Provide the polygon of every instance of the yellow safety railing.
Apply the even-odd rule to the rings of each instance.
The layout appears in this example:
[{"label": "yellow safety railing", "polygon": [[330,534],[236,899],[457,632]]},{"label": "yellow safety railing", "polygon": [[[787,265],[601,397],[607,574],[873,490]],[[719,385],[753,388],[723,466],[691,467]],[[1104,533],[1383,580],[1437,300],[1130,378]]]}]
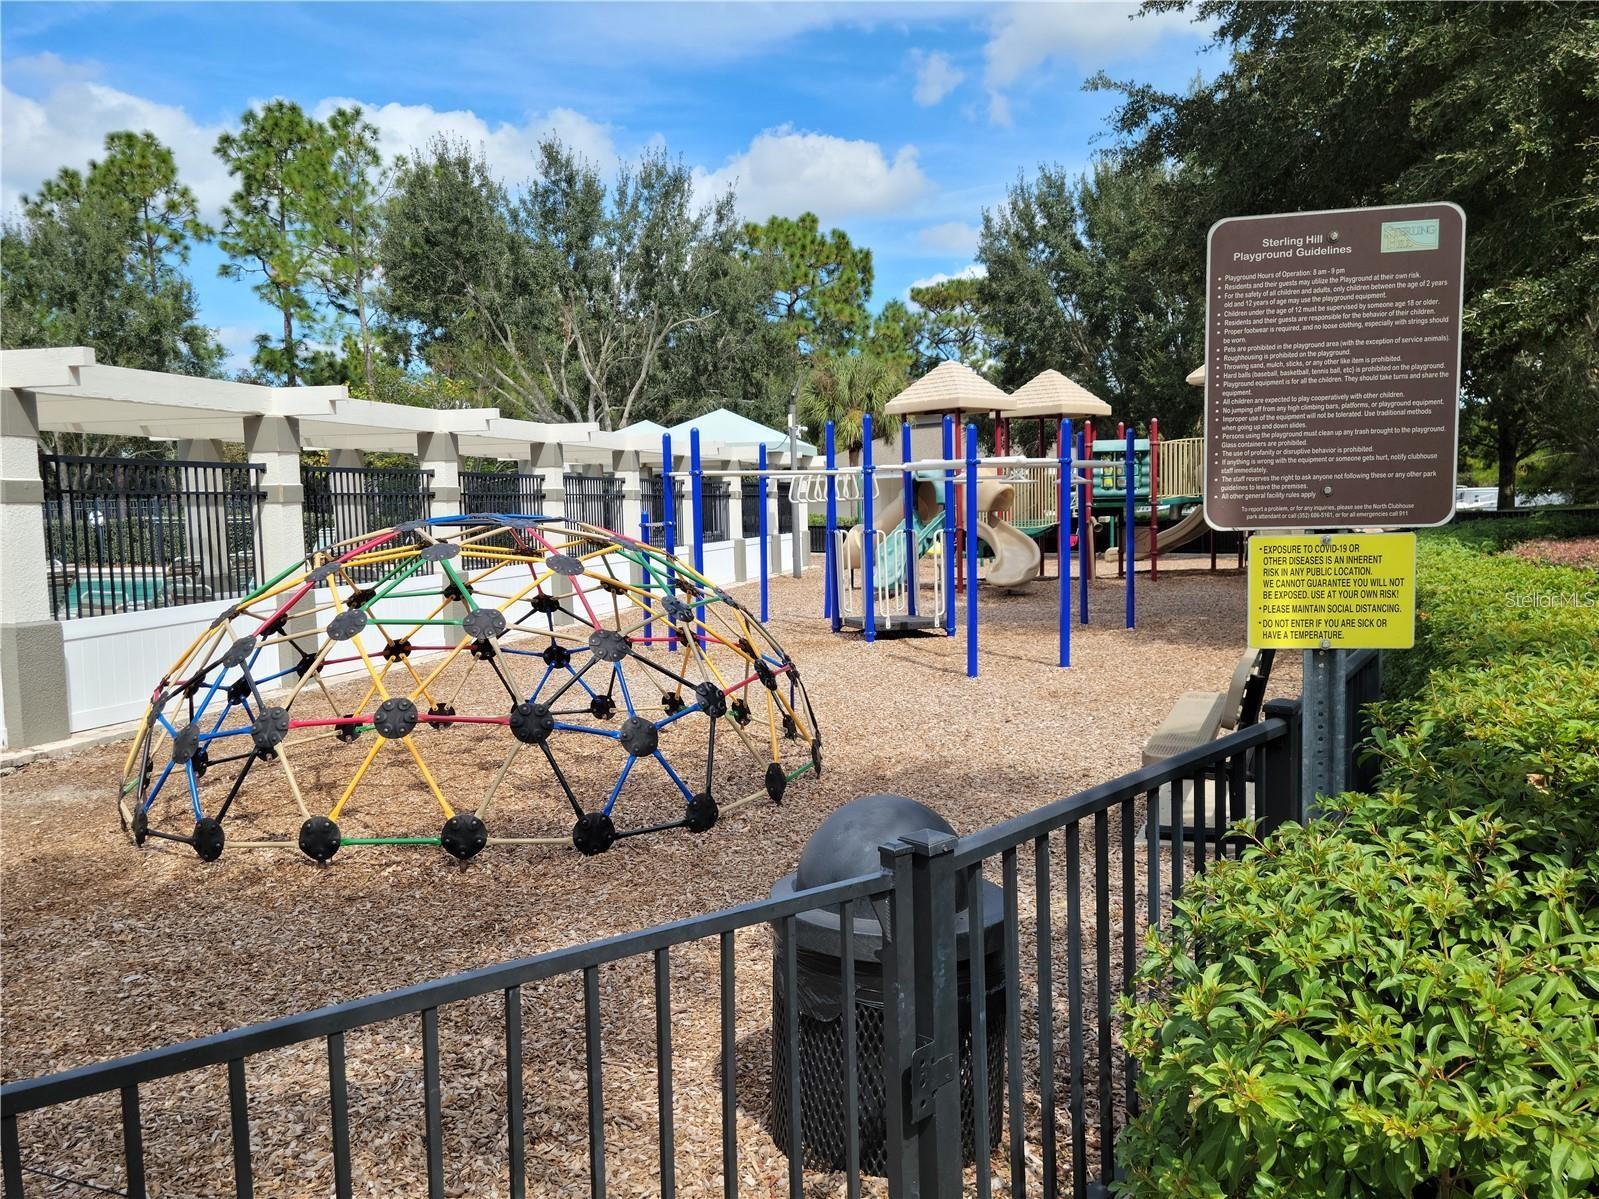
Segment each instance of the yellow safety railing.
[{"label": "yellow safety railing", "polygon": [[1198,437],[1159,441],[1159,492],[1162,497],[1177,496],[1202,496],[1203,480],[1204,438]]},{"label": "yellow safety railing", "polygon": [[1058,523],[1058,471],[1056,467],[1028,466],[1006,469],[1003,477],[1012,482],[1014,489],[1010,522],[1025,531],[1032,532],[1051,527]]}]

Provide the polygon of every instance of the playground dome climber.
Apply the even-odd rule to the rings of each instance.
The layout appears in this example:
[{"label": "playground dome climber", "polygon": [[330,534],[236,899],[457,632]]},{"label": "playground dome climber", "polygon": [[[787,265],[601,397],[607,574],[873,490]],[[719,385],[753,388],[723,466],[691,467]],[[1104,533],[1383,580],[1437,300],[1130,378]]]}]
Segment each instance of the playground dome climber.
[{"label": "playground dome climber", "polygon": [[215,618],[160,679],[124,765],[118,813],[135,844],[161,839],[187,844],[207,862],[231,848],[296,848],[321,863],[358,844],[432,844],[464,863],[490,845],[565,844],[593,856],[629,836],[675,829],[704,834],[724,817],[761,800],[781,803],[793,782],[821,769],[821,738],[796,665],[764,626],[726,592],[662,550],[602,528],[538,516],[478,514],[434,517],[348,538],[292,564]]}]

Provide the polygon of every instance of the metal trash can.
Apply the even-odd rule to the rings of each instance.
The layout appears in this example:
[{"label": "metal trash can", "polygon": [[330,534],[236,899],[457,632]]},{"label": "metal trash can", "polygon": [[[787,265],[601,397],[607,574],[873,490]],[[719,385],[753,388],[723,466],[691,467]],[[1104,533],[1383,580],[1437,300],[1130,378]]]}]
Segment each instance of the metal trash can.
[{"label": "metal trash can", "polygon": [[[841,935],[836,911],[805,911],[795,918],[801,1133],[806,1167],[838,1171],[846,1167],[846,1141]],[[831,815],[808,841],[795,872],[780,879],[771,892],[775,898],[872,872],[880,867],[879,846],[925,828],[952,833],[951,825],[930,808],[904,796],[879,794],[856,799]],[[882,1176],[887,1170],[885,1094],[886,1032],[883,985],[883,929],[871,904],[856,903],[853,924],[859,1150],[862,1173]],[[987,1151],[998,1145],[1002,1128],[1005,1042],[1002,890],[985,879],[979,893],[987,1011],[986,1045],[988,1108]],[[972,903],[963,885],[956,896],[962,1146],[963,1163],[975,1160],[970,973]],[[771,1101],[772,1135],[779,1150],[791,1155],[789,1105],[790,1064],[786,1032],[784,956],[787,948],[783,924],[774,924]]]}]

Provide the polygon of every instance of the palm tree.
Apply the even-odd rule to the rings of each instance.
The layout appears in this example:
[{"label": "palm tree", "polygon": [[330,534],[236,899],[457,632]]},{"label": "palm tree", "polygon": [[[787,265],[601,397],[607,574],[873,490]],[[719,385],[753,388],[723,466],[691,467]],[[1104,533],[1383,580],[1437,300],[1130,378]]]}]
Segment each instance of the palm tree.
[{"label": "palm tree", "polygon": [[815,359],[802,380],[799,402],[802,419],[814,430],[820,430],[827,420],[834,421],[836,441],[846,449],[850,465],[855,464],[863,443],[864,417],[871,414],[875,434],[889,433],[898,425],[897,419],[886,417],[882,409],[906,386],[903,367],[898,361],[871,354],[835,353]]}]

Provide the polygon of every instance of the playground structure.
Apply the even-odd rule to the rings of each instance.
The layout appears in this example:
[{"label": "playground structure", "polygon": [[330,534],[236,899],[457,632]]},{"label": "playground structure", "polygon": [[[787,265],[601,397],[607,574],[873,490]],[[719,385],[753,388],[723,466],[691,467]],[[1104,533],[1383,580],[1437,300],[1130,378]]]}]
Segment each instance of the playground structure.
[{"label": "playground structure", "polygon": [[[1135,563],[1148,560],[1151,577],[1156,577],[1162,538],[1170,551],[1207,532],[1199,501],[1204,442],[1198,438],[1168,442],[1168,490],[1162,491],[1162,446],[1156,421],[1142,440],[1123,423],[1115,440],[1095,439],[1092,419],[1079,432],[1065,411],[1109,411],[1108,406],[1056,372],[1044,372],[1032,397],[1020,403],[960,364],[946,361],[887,405],[895,415],[940,414],[942,458],[914,459],[910,423],[901,424],[901,462],[876,465],[871,416],[864,418],[861,465],[839,467],[834,423],[825,424],[825,469],[770,471],[763,453],[757,471],[703,469],[697,430],[691,430],[689,465],[693,513],[689,535],[697,568],[703,561],[705,480],[729,476],[757,479],[761,517],[760,612],[764,621],[770,612],[765,513],[769,479],[784,478],[797,502],[826,501],[823,613],[835,631],[859,630],[870,643],[880,634],[941,630],[955,636],[959,593],[966,593],[967,675],[978,675],[976,586],[1017,590],[1043,578],[1042,537],[1054,531],[1060,595],[1058,665],[1070,666],[1071,597],[1069,555],[1077,554],[1078,619],[1088,623],[1089,583],[1096,575],[1101,526],[1124,583],[1126,628],[1136,627]],[[996,446],[1007,446],[1011,419],[1036,420],[1043,445],[1053,416],[1055,456],[979,455],[976,424],[959,424],[955,416],[986,410],[993,413]],[[673,494],[671,434],[662,435],[663,495]],[[847,529],[839,525],[838,504],[859,501],[861,522]],[[677,532],[670,505],[665,505],[666,549],[674,552]],[[1162,516],[1176,520],[1163,536]],[[899,480],[883,489],[882,474]]]},{"label": "playground structure", "polygon": [[[234,848],[294,848],[323,863],[347,845],[436,844],[464,863],[488,845],[571,844],[587,855],[601,853],[621,838],[680,828],[697,833],[764,797],[780,803],[792,781],[821,769],[821,737],[797,667],[761,623],[703,573],[646,544],[599,527],[532,515],[474,514],[417,520],[336,543],[281,571],[216,619],[161,678],[125,761],[118,810],[136,844],[155,838],[187,844],[208,862]],[[244,815],[252,831],[286,817],[298,821],[298,833],[228,840],[224,823]],[[366,684],[354,703],[336,695],[341,671]],[[486,821],[497,800],[508,831],[491,837]],[[575,822],[560,836],[547,831],[565,807]],[[422,831],[435,805],[444,825],[436,834]],[[379,773],[400,767],[400,787]],[[643,818],[621,827],[629,810]]]}]

